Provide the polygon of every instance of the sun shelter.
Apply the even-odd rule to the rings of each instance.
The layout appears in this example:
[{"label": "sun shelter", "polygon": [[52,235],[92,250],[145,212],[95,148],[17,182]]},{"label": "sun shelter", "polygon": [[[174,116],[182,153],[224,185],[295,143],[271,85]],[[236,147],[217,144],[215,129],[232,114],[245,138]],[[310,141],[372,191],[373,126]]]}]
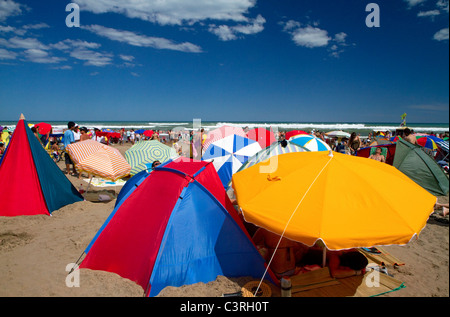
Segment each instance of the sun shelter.
[{"label": "sun shelter", "polygon": [[278,157],[278,169],[271,173],[261,173],[258,163],[233,175],[233,186],[237,201],[246,221],[298,242],[311,246],[320,240],[330,250],[338,250],[361,247],[368,247],[380,245],[405,244],[417,237],[426,224],[436,202],[436,198],[395,168],[387,164],[373,160],[332,152],[318,151],[314,152],[300,152],[283,154]]},{"label": "sun shelter", "polygon": [[244,137],[238,135],[232,134],[211,143],[204,153],[203,152],[202,160],[212,162],[223,184],[224,188],[227,188],[231,179],[233,174],[251,157],[262,150],[260,145],[257,141]]},{"label": "sun shelter", "polygon": [[387,164],[392,165],[393,165],[393,161],[395,156],[396,144],[397,143],[393,143],[391,144],[387,144],[377,145],[366,147],[360,149],[356,152],[356,156],[368,158],[372,155],[375,154],[377,148],[381,148],[382,152],[381,154],[385,157],[386,161]]},{"label": "sun shelter", "polygon": [[432,194],[438,196],[444,196],[448,194],[449,190],[449,179],[443,170],[435,160],[426,153],[424,151],[420,145],[415,145],[403,140],[399,140],[396,146],[396,150],[393,165],[395,167]]},{"label": "sun shelter", "polygon": [[79,267],[112,272],[134,281],[143,288],[147,296],[155,296],[166,286],[179,286],[201,282],[205,283],[215,280],[219,274],[228,277],[250,276],[261,279],[266,269],[265,262],[255,247],[230,201],[212,164],[207,162],[197,161],[184,158],[179,159],[158,167],[146,175],[144,171],[130,179],[138,178],[122,197],[109,217],[85,251],[86,255]]},{"label": "sun shelter", "polygon": [[147,169],[154,161],[159,161],[163,163],[175,158],[179,156],[178,155],[175,149],[164,144],[156,140],[150,140],[148,141],[142,141],[138,142],[125,152],[125,157],[127,161],[131,167],[130,175],[135,175],[140,172]]},{"label": "sun shelter", "polygon": [[83,198],[72,184],[49,156],[29,127],[25,119],[22,114],[7,149],[0,162],[0,199],[1,203],[0,212],[0,216],[12,216],[46,214],[49,215],[54,211],[66,205],[84,200]]},{"label": "sun shelter", "polygon": [[67,150],[74,163],[77,170],[86,172],[114,182],[121,178],[128,176],[130,172],[131,168],[130,166],[118,149],[112,147],[93,140],[87,140],[79,142],[73,143],[67,146]]}]

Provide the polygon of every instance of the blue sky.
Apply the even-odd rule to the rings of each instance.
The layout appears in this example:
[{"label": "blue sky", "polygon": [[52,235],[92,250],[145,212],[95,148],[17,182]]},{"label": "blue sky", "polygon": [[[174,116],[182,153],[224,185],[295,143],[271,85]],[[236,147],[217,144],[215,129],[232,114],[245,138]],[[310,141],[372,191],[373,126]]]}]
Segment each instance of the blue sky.
[{"label": "blue sky", "polygon": [[380,9],[380,26],[369,28],[366,24],[366,6],[372,1],[354,0],[165,0],[73,0],[79,5],[80,27],[67,27],[66,22],[68,1],[54,0],[0,0],[0,120],[17,120],[21,112],[30,120],[98,120],[189,121],[194,118],[215,121],[363,122],[397,122],[405,111],[408,121],[418,123],[449,121],[449,15],[448,0],[392,0],[374,1]]}]

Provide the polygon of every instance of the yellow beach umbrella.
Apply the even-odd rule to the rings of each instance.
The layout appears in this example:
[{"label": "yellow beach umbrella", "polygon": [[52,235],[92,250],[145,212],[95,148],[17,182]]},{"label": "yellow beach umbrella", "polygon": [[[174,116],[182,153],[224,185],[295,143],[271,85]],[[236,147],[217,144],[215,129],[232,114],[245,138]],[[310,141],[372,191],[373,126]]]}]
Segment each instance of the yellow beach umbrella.
[{"label": "yellow beach umbrella", "polygon": [[395,168],[389,165],[365,158],[330,152],[320,151],[318,152],[307,152],[289,153],[279,156],[276,171],[270,174],[261,172],[260,165],[268,164],[263,162],[234,174],[232,181],[238,204],[242,211],[245,220],[292,240],[311,246],[320,239],[329,250],[338,250],[359,247],[369,247],[379,245],[405,244],[418,235],[425,225],[429,216],[433,211],[436,198]]}]

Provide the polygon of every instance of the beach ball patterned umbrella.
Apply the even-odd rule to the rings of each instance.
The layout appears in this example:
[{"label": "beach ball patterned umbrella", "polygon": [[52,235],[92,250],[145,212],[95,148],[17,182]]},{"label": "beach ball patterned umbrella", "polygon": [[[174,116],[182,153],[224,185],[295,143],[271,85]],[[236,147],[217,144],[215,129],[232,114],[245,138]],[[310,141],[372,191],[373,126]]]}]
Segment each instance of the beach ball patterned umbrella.
[{"label": "beach ball patterned umbrella", "polygon": [[238,172],[242,170],[250,167],[254,165],[276,156],[288,153],[299,152],[309,152],[310,150],[289,141],[287,141],[284,147],[281,142],[277,142],[263,149],[247,160],[241,167]]},{"label": "beach ball patterned umbrella", "polygon": [[233,174],[252,156],[262,150],[260,144],[254,140],[234,134],[211,143],[202,156],[202,161],[212,161],[215,168],[221,180],[224,187],[227,188]]},{"label": "beach ball patterned umbrella", "polygon": [[207,137],[204,142],[202,146],[204,150],[208,148],[210,144],[216,141],[224,138],[231,135],[237,135],[243,137],[247,137],[243,129],[239,127],[236,127],[224,125],[222,127],[212,130],[207,133]]},{"label": "beach ball patterned umbrella", "polygon": [[438,149],[437,148],[437,145],[435,141],[433,139],[426,136],[416,136],[416,137],[418,144],[427,149],[434,150]]},{"label": "beach ball patterned umbrella", "polygon": [[121,153],[116,149],[93,140],[84,141],[73,143],[67,146],[67,150],[74,163],[76,168],[80,171],[84,171],[86,172],[114,182],[119,179],[129,175],[131,168]]},{"label": "beach ball patterned umbrella", "polygon": [[294,138],[300,135],[308,135],[308,133],[302,130],[292,130],[294,131],[290,131],[285,134],[285,139],[287,140],[291,140],[289,139]]},{"label": "beach ball patterned umbrella", "polygon": [[260,163],[234,174],[232,182],[237,201],[246,221],[295,241],[311,246],[319,240],[330,250],[339,250],[360,247],[368,247],[380,245],[405,244],[417,237],[425,226],[430,215],[434,209],[436,197],[421,187],[395,167],[369,159],[332,152],[317,151],[317,152],[288,153],[279,156],[277,170],[272,173],[262,173],[259,167]]},{"label": "beach ball patterned umbrella", "polygon": [[395,137],[391,137],[390,140],[390,141],[395,143],[396,142],[401,139],[403,139],[399,136],[393,136]]},{"label": "beach ball patterned umbrella", "polygon": [[290,140],[291,142],[304,147],[311,151],[330,151],[331,149],[328,144],[327,144],[323,141],[322,140],[310,135],[300,135]]},{"label": "beach ball patterned umbrella", "polygon": [[166,145],[156,140],[151,140],[149,141],[142,141],[138,142],[125,152],[125,157],[127,161],[131,166],[131,170],[130,174],[135,175],[140,172],[149,168],[154,161],[159,161],[162,163],[164,163],[179,156],[173,148]]}]

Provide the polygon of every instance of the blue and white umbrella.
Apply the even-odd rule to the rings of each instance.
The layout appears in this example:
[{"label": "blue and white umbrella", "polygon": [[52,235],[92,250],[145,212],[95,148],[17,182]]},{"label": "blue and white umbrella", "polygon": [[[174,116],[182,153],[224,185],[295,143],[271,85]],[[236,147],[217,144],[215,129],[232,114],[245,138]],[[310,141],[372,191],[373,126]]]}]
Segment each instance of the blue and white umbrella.
[{"label": "blue and white umbrella", "polygon": [[323,141],[322,140],[311,135],[300,135],[290,140],[290,142],[304,147],[311,151],[330,151],[331,149],[328,144],[327,144]]},{"label": "blue and white umbrella", "polygon": [[207,148],[202,157],[202,161],[212,161],[224,187],[227,188],[233,174],[252,156],[262,150],[260,144],[256,141],[237,135],[233,134],[213,142]]}]

